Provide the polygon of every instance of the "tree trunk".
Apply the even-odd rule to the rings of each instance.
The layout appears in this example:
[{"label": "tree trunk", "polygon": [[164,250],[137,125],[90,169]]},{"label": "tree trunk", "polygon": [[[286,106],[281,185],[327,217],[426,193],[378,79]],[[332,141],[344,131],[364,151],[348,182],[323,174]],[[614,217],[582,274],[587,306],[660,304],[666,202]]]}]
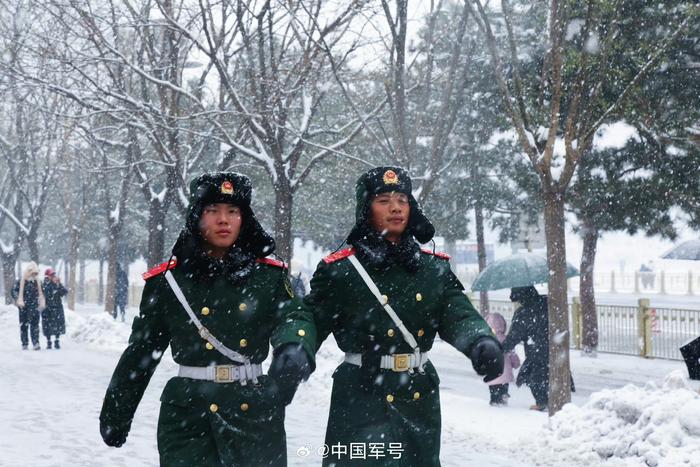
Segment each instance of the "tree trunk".
[{"label": "tree trunk", "polygon": [[[479,272],[482,272],[486,267],[486,251],[484,235],[484,219],[481,201],[478,196],[475,203],[475,220],[476,228],[477,250],[478,264]],[[489,312],[488,293],[485,291],[480,291],[479,295],[480,297],[479,301],[481,314],[485,316]]]},{"label": "tree trunk", "polygon": [[39,258],[39,250],[37,242],[37,234],[36,230],[32,229],[26,238],[27,246],[29,251],[29,255],[31,260],[38,264],[40,263]]},{"label": "tree trunk", "polygon": [[18,255],[17,250],[13,250],[9,253],[0,253],[2,262],[3,276],[3,284],[5,292],[5,304],[9,305],[13,303],[13,300],[11,296],[11,292],[15,282],[15,268]]},{"label": "tree trunk", "polygon": [[77,291],[76,270],[78,259],[79,240],[80,234],[79,229],[75,228],[71,223],[70,232],[70,239],[68,257],[69,276],[67,282],[68,292],[68,308],[75,311],[76,295]]},{"label": "tree trunk", "polygon": [[111,226],[108,243],[107,266],[107,278],[104,308],[107,313],[113,313],[115,309],[116,274],[117,270],[118,252],[120,232],[115,226]]},{"label": "tree trunk", "polygon": [[591,225],[590,219],[584,217],[583,222],[583,252],[580,267],[580,292],[582,327],[582,345],[584,353],[594,355],[597,349],[598,343],[598,326],[594,287],[594,269],[597,245],[597,241],[599,237],[599,231],[595,227]]},{"label": "tree trunk", "polygon": [[[126,207],[128,200],[132,170],[127,170],[123,175],[120,183],[115,205],[111,205],[109,199],[106,199],[106,216],[108,235],[108,248],[107,252],[108,270],[106,289],[105,296],[104,310],[110,314],[114,312],[115,308],[115,298],[117,262],[119,258],[119,246],[121,242],[126,211]],[[126,158],[127,164],[135,159],[135,154],[138,148],[135,142],[134,130],[130,128],[129,135],[132,141],[126,152]]]},{"label": "tree trunk", "polygon": [[156,199],[150,202],[149,208],[148,231],[148,240],[147,259],[148,267],[150,268],[163,262],[165,245],[165,219],[167,210],[161,202]]},{"label": "tree trunk", "polygon": [[104,260],[103,258],[99,258],[99,268],[98,291],[98,304],[101,305],[104,303]]},{"label": "tree trunk", "polygon": [[85,303],[85,271],[86,263],[84,258],[80,258],[80,269],[78,289],[78,295],[77,297],[78,303],[82,304]]},{"label": "tree trunk", "polygon": [[564,193],[551,187],[545,187],[544,194],[544,208],[548,266],[550,271],[548,285],[549,292],[548,301],[549,331],[549,412],[550,416],[557,412],[567,403],[571,402],[571,382],[569,358],[569,345],[570,339],[569,328],[566,272],[565,239]]},{"label": "tree trunk", "polygon": [[280,180],[275,188],[275,207],[276,211],[275,220],[275,232],[276,254],[281,257],[284,261],[288,262],[291,260],[292,248],[292,234],[291,230],[292,224],[292,216],[293,198],[291,188],[287,181]]}]

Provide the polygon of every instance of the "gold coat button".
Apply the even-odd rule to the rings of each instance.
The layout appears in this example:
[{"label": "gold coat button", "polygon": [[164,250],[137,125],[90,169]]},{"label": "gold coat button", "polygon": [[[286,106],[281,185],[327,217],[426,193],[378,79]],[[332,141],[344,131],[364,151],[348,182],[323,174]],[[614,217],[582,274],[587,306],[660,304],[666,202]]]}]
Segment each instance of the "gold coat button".
[{"label": "gold coat button", "polygon": [[305,335],[306,334],[304,329],[299,329],[297,333],[299,337],[304,337]]},{"label": "gold coat button", "polygon": [[207,315],[210,313],[210,309],[206,306],[201,309],[201,314],[206,316]]},{"label": "gold coat button", "polygon": [[421,293],[417,293],[416,296],[416,301],[422,301],[422,297],[423,298]]},{"label": "gold coat button", "polygon": [[214,403],[212,404],[211,404],[209,408],[212,413],[216,413],[218,410],[218,405]]},{"label": "gold coat button", "polygon": [[387,334],[389,337],[393,337],[395,335],[395,331],[393,329],[389,329],[387,332]]},{"label": "gold coat button", "polygon": [[213,350],[214,348],[214,346],[209,342],[208,341],[205,345],[206,349],[209,350]]},{"label": "gold coat button", "polygon": [[386,398],[387,402],[392,403],[394,400],[394,396],[390,394],[386,396]]},{"label": "gold coat button", "polygon": [[382,304],[385,305],[388,303],[388,297],[387,295],[383,295],[381,296],[382,300]]},{"label": "gold coat button", "polygon": [[242,403],[240,406],[241,411],[245,412],[246,411],[249,409],[249,405],[246,403]]},{"label": "gold coat button", "polygon": [[247,340],[245,339],[241,339],[239,343],[240,347],[246,347],[248,344]]},{"label": "gold coat button", "polygon": [[422,328],[418,330],[417,334],[420,338],[421,337],[425,334],[424,328],[423,330]]},{"label": "gold coat button", "polygon": [[247,307],[246,303],[240,303],[238,308],[239,308],[240,311],[244,311],[248,308]]},{"label": "gold coat button", "polygon": [[420,398],[420,394],[419,392],[415,392],[413,395],[413,398],[414,400],[418,400]]}]

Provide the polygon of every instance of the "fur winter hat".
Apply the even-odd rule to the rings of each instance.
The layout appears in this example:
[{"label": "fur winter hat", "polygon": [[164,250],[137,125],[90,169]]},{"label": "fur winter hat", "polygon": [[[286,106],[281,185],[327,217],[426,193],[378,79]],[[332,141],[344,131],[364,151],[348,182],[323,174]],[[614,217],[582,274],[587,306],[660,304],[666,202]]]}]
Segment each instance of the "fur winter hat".
[{"label": "fur winter hat", "polygon": [[199,222],[205,206],[216,203],[228,203],[239,207],[243,215],[243,223],[239,237],[235,244],[242,249],[249,251],[256,257],[266,257],[275,250],[275,241],[263,228],[257,219],[251,207],[252,189],[251,181],[247,176],[232,172],[215,172],[213,173],[204,173],[190,182],[190,189],[189,206],[185,225],[173,249],[173,253],[177,254],[178,247],[189,239],[200,239]]},{"label": "fur winter hat", "polygon": [[413,236],[419,243],[427,243],[432,239],[435,231],[434,227],[425,215],[412,193],[412,182],[408,172],[401,168],[397,167],[384,166],[374,168],[363,174],[358,180],[356,186],[356,222],[347,239],[348,244],[365,237],[369,223],[371,201],[375,195],[388,192],[396,192],[405,194],[409,198],[410,212],[407,233]]}]

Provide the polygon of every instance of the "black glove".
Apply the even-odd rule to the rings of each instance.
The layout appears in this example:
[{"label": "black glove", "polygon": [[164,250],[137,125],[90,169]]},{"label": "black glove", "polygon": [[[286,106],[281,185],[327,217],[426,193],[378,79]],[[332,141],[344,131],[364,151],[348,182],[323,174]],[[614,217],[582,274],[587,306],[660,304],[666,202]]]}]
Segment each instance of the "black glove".
[{"label": "black glove", "polygon": [[502,375],[504,366],[504,356],[502,348],[499,342],[495,338],[485,336],[477,339],[477,341],[473,344],[469,353],[469,357],[472,363],[474,369],[477,374],[484,376],[483,381],[488,382]]},{"label": "black glove", "polygon": [[100,432],[103,439],[106,445],[119,448],[125,443],[129,430],[129,426],[125,429],[120,429],[100,420]]},{"label": "black glove", "polygon": [[275,350],[271,364],[268,373],[268,378],[264,390],[265,396],[272,403],[286,406],[291,402],[298,386],[302,381],[307,380],[312,371],[308,356],[306,352],[301,345],[292,343],[282,345]]}]

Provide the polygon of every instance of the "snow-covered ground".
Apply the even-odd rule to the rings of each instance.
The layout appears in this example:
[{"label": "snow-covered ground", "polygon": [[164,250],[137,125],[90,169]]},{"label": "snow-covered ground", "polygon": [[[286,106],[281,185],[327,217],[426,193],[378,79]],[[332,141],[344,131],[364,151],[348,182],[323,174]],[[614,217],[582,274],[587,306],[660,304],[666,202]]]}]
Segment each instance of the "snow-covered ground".
[{"label": "snow-covered ground", "polygon": [[[532,402],[528,388],[511,388],[510,406],[501,409],[488,406],[488,389],[473,372],[467,359],[444,343],[437,343],[431,357],[440,374],[443,432],[441,457],[443,466],[618,466],[700,466],[700,396],[697,382],[689,383],[681,362],[601,354],[597,359],[583,358],[572,352],[572,364],[577,390],[572,403],[550,420],[546,414],[526,410]],[[129,326],[114,320],[94,306],[67,312],[68,333],[62,340],[62,350],[20,351],[16,307],[0,306],[0,353],[3,362],[0,383],[0,466],[157,466],[156,429],[160,390],[177,369],[168,352],[155,374],[137,412],[127,443],[119,450],[103,445],[98,431],[98,416],[105,388],[129,334]],[[316,450],[322,445],[330,400],[331,374],[342,355],[330,339],[318,355],[318,369],[302,387],[286,414],[290,466],[321,465]],[[296,454],[306,448],[312,453],[306,457]],[[127,321],[131,321],[136,310],[130,308]]]}]

